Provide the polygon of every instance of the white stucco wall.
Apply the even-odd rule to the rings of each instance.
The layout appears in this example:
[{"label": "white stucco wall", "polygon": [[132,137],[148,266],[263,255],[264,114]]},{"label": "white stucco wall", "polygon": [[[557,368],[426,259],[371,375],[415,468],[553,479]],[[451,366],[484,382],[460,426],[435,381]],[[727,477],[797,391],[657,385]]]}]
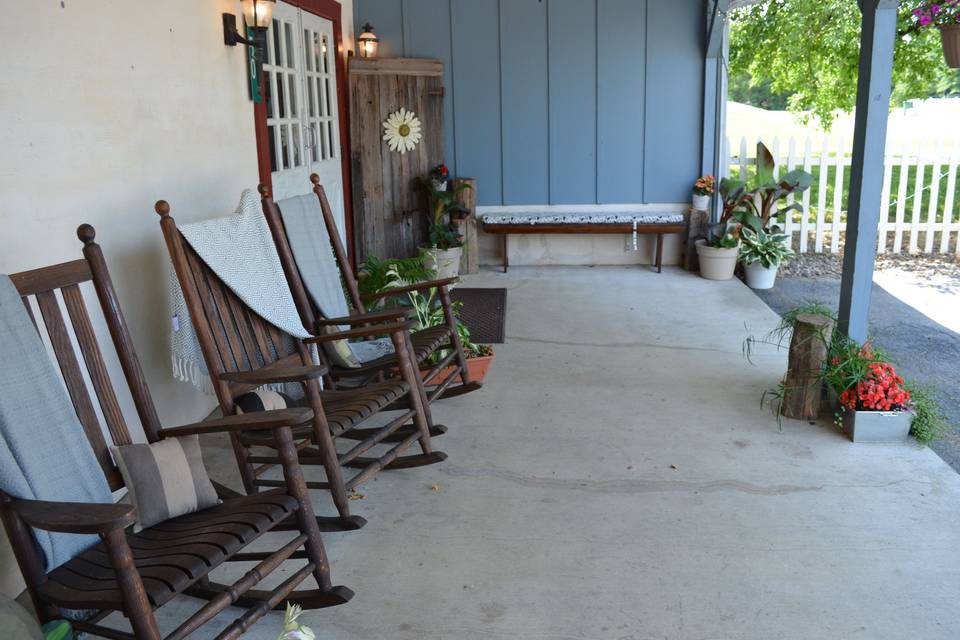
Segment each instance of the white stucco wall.
[{"label": "white stucco wall", "polygon": [[[202,417],[212,409],[214,400],[171,378],[168,352],[167,257],[153,204],[160,197],[169,201],[179,222],[231,213],[245,187],[255,187],[258,180],[252,104],[248,99],[243,48],[224,47],[220,14],[241,12],[237,0],[62,0],[32,0],[5,5],[0,26],[0,56],[5,68],[0,97],[0,215],[4,244],[0,257],[0,273],[14,272],[81,257],[75,230],[83,221],[95,225],[162,420],[169,425]],[[0,556],[0,593],[17,594],[21,588],[16,566],[4,541]],[[344,37],[352,42],[353,0],[344,0]]]}]

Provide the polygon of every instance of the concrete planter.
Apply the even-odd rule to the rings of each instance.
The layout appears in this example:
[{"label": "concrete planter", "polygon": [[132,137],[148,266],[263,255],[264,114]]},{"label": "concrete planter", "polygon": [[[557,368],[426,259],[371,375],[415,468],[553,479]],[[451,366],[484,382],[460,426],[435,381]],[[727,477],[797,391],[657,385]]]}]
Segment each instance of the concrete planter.
[{"label": "concrete planter", "polygon": [[692,208],[698,210],[707,211],[710,207],[710,195],[702,195],[694,194],[692,198]]},{"label": "concrete planter", "polygon": [[914,416],[912,411],[854,411],[846,410],[843,414],[843,428],[853,442],[860,443],[901,443],[907,441]]},{"label": "concrete planter", "polygon": [[712,280],[729,280],[733,278],[734,272],[738,259],[739,247],[729,248],[719,248],[707,246],[706,241],[701,239],[695,243],[700,264],[700,272],[702,277]]},{"label": "concrete planter", "polygon": [[955,69],[960,68],[960,25],[956,24],[940,26],[941,37],[945,60],[948,66]]},{"label": "concrete planter", "polygon": [[759,261],[745,266],[744,268],[747,285],[753,289],[762,290],[772,289],[775,283],[778,270],[778,266],[764,267]]},{"label": "concrete planter", "polygon": [[433,248],[427,250],[424,261],[425,267],[436,271],[438,279],[444,279],[458,276],[462,251],[462,247],[457,247],[444,250]]}]

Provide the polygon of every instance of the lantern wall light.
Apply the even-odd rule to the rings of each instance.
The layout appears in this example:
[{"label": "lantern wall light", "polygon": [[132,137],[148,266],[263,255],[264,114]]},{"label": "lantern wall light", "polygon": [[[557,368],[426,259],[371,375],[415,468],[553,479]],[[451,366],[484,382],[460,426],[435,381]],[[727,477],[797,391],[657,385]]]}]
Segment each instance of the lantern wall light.
[{"label": "lantern wall light", "polygon": [[360,58],[376,58],[379,40],[373,31],[373,27],[369,22],[362,27],[363,31],[357,40]]},{"label": "lantern wall light", "polygon": [[245,29],[245,35],[238,32],[237,17],[229,13],[222,14],[222,18],[224,34],[224,44],[228,46],[245,45],[248,52],[248,63],[251,99],[258,104],[262,99],[259,84],[267,48],[267,34],[272,22],[272,14],[276,0],[241,0]]}]

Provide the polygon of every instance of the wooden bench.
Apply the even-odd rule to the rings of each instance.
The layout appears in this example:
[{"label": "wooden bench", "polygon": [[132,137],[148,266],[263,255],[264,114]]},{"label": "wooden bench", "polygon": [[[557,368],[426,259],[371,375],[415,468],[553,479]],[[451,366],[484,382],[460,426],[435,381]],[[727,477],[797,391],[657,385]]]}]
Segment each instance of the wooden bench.
[{"label": "wooden bench", "polygon": [[651,234],[657,235],[655,262],[658,274],[662,271],[663,238],[665,234],[685,233],[688,229],[683,213],[617,212],[619,213],[565,214],[533,213],[527,214],[498,214],[490,213],[483,215],[483,228],[486,233],[502,235],[503,257],[503,272],[507,272],[509,266],[508,239],[511,234]]}]

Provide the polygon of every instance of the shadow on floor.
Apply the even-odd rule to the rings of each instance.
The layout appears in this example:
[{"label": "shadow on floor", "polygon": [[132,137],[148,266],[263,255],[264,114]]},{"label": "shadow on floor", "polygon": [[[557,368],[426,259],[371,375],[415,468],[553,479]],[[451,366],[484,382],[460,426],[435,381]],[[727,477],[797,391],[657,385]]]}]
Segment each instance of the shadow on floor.
[{"label": "shadow on floor", "polygon": [[[871,301],[870,332],[875,345],[889,354],[904,377],[936,389],[938,400],[955,429],[945,437],[931,444],[931,448],[960,473],[960,391],[955,384],[960,378],[960,334],[945,328],[891,294],[879,285],[874,284]],[[801,304],[814,301],[821,302],[837,308],[840,294],[840,281],[835,279],[791,278],[779,278],[774,289],[754,292],[780,315]]]}]

